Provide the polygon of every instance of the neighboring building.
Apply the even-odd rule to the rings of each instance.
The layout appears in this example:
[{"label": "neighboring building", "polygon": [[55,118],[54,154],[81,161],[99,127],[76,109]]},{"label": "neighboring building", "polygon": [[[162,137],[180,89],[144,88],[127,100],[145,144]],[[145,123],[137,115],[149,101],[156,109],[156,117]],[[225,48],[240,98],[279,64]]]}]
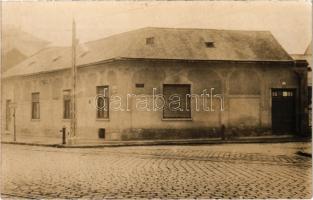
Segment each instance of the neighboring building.
[{"label": "neighboring building", "polygon": [[49,44],[47,41],[40,39],[29,33],[23,31],[13,26],[9,25],[2,25],[1,46],[1,71],[4,72],[7,70],[20,63],[28,57],[35,53],[44,48]]},{"label": "neighboring building", "polygon": [[294,54],[290,56],[296,60],[306,60],[308,63],[308,101],[309,119],[309,126],[312,127],[312,41],[308,46],[304,53],[305,54]]},{"label": "neighboring building", "polygon": [[[268,31],[245,31],[161,28],[144,28],[86,43],[78,47],[76,61],[78,67],[77,104],[77,132],[76,139],[96,139],[100,136],[108,140],[188,138],[213,137],[218,136],[222,124],[226,127],[227,134],[242,135],[283,134],[283,133],[304,134],[307,126],[307,113],[306,109],[307,99],[307,63],[303,61],[294,61]],[[2,92],[3,112],[5,133],[12,134],[12,116],[9,108],[11,103],[16,103],[16,126],[18,134],[51,137],[60,137],[59,131],[63,126],[70,127],[71,93],[71,47],[51,47],[41,51],[5,73],[3,77]],[[165,103],[169,103],[169,95],[176,94],[182,98],[180,111],[166,108],[163,110],[153,111],[153,101],[160,101],[153,94],[153,88],[156,88],[156,94],[165,96]],[[188,93],[200,95],[205,88],[210,93],[212,87],[214,96],[205,103],[207,110],[196,111],[196,97],[184,98]],[[98,100],[97,104],[111,109],[95,109],[95,95],[105,95]],[[119,104],[117,95],[121,97],[124,111],[113,111]],[[133,96],[126,102],[127,94],[143,95],[141,101]],[[148,103],[150,111],[137,109],[144,107]],[[114,101],[109,106],[108,101]]]}]

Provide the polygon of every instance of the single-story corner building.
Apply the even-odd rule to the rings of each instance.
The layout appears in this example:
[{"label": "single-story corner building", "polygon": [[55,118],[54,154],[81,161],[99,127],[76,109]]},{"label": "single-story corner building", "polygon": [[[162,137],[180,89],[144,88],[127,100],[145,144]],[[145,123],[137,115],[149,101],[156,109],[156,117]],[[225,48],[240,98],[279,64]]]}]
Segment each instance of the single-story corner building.
[{"label": "single-story corner building", "polygon": [[[246,136],[281,134],[289,134],[300,135],[305,133],[308,124],[307,97],[307,62],[303,60],[293,60],[269,31],[253,31],[148,27],[77,45],[76,54],[77,77],[76,100],[77,131],[75,136],[77,140],[97,139],[110,140],[161,139],[218,137],[222,126],[227,134]],[[12,104],[15,109],[15,124],[17,135],[48,137],[60,137],[60,129],[64,126],[69,130],[71,121],[72,47],[48,47],[33,55],[21,63],[11,68],[2,75],[2,98],[3,134],[12,134],[14,126],[12,111]],[[158,108],[157,102],[165,106]]]}]

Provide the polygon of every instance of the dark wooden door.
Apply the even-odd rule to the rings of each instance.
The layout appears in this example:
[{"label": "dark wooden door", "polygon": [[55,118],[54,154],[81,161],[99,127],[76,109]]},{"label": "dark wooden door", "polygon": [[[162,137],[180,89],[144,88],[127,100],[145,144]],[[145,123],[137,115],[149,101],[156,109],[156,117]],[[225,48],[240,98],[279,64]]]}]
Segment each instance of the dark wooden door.
[{"label": "dark wooden door", "polygon": [[272,128],[274,132],[287,132],[291,133],[291,132],[295,131],[296,125],[296,111],[295,102],[296,90],[294,89],[272,89]]}]

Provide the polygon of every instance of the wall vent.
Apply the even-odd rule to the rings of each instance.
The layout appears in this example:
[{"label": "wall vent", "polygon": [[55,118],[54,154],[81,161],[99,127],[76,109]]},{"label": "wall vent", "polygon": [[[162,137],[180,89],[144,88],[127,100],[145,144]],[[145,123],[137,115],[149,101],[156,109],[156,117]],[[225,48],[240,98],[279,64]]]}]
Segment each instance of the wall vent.
[{"label": "wall vent", "polygon": [[207,48],[211,48],[215,47],[214,42],[205,42],[205,44]]},{"label": "wall vent", "polygon": [[144,84],[142,83],[136,83],[136,88],[144,88]]}]

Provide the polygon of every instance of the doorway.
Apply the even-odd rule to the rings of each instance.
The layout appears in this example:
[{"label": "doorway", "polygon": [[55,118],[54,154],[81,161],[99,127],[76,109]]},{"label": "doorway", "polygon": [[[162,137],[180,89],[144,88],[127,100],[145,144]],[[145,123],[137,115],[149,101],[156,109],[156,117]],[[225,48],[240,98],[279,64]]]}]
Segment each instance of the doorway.
[{"label": "doorway", "polygon": [[296,106],[295,102],[296,98],[296,89],[289,89],[285,88],[283,89],[272,89],[272,130],[275,132],[279,132],[284,133],[286,132],[291,133],[295,131],[296,129]]}]

